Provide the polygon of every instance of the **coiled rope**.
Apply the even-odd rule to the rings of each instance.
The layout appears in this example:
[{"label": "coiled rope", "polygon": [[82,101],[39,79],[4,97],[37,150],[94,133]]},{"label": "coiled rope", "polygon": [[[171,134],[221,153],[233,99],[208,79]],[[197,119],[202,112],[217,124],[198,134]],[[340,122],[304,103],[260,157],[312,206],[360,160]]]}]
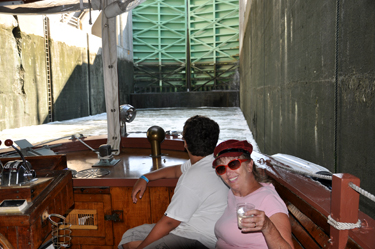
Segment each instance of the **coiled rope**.
[{"label": "coiled rope", "polygon": [[336,229],[339,230],[348,230],[358,228],[362,227],[361,226],[361,222],[359,219],[357,223],[351,223],[339,222],[335,220],[329,214],[328,219],[328,221],[327,222]]}]

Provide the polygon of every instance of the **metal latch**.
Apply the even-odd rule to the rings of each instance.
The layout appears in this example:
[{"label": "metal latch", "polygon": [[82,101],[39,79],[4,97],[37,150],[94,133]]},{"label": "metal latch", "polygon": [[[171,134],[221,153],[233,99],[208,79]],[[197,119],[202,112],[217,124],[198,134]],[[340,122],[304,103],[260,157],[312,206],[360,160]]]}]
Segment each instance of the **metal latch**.
[{"label": "metal latch", "polygon": [[112,215],[105,215],[104,218],[106,220],[116,222],[123,222],[123,210],[113,210],[112,213]]}]

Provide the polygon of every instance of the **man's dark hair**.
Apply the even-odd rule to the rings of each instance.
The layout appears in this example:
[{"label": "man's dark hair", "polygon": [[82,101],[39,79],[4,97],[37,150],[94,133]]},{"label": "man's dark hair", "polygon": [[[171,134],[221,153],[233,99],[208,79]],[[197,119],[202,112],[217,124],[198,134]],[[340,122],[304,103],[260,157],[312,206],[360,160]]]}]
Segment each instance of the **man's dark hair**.
[{"label": "man's dark hair", "polygon": [[191,154],[195,156],[206,156],[213,153],[217,143],[219,136],[220,131],[219,126],[216,122],[205,116],[196,115],[190,118],[185,122],[182,135],[187,145],[187,147]]}]

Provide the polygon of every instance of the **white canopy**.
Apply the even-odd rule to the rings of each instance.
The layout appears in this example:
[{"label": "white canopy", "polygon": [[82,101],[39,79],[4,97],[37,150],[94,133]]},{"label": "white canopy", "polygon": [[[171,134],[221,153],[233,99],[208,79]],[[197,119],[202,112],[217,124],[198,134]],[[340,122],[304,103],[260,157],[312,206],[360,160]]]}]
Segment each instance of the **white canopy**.
[{"label": "white canopy", "polygon": [[[0,13],[17,15],[18,14],[35,14],[39,15],[52,14],[67,12],[72,12],[90,8],[89,5],[89,1],[87,0],[43,0],[31,3],[14,5],[15,4],[3,5],[7,2],[0,2],[1,6],[0,7]],[[100,0],[90,0],[92,7],[97,6],[96,2],[100,2]]]},{"label": "white canopy", "polygon": [[22,4],[13,4],[14,2],[9,1],[5,2],[0,0],[0,13],[17,15],[18,14],[34,14],[41,15],[61,13],[68,12],[73,12],[87,9],[100,10],[104,10],[107,17],[109,18],[127,12],[146,0],[115,0],[111,1],[101,0],[39,0],[39,1],[30,3]]}]

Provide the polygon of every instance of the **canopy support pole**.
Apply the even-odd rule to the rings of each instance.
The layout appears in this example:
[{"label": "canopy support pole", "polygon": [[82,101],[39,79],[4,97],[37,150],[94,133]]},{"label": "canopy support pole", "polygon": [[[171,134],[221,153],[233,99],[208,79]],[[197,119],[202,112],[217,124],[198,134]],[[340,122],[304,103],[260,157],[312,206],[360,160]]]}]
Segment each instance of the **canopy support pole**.
[{"label": "canopy support pole", "polygon": [[[108,133],[107,144],[111,145],[112,149],[116,151],[115,153],[117,156],[120,152],[120,146],[121,138],[120,131],[119,108],[119,97],[118,82],[117,59],[117,48],[116,25],[116,17],[109,18],[108,19],[104,13],[102,15],[102,46],[103,70],[105,94],[106,103],[107,121],[107,127]],[[103,0],[103,9],[114,1],[115,0]]]}]

